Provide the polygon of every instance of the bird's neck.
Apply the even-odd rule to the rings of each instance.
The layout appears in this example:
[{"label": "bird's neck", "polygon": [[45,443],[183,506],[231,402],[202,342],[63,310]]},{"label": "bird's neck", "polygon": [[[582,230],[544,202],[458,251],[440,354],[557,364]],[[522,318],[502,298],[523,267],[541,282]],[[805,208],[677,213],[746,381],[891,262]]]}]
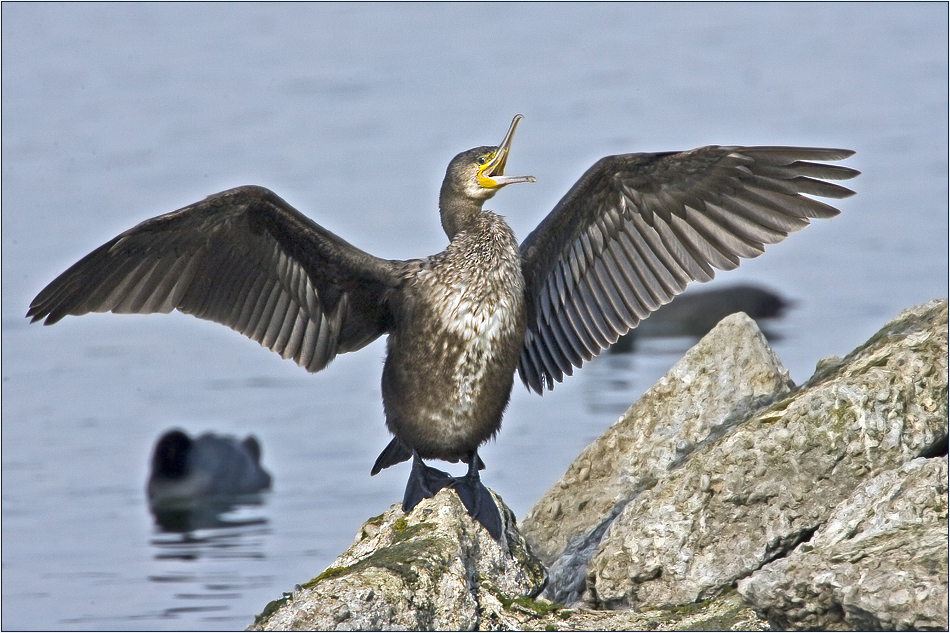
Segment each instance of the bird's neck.
[{"label": "bird's neck", "polygon": [[459,233],[469,228],[477,227],[483,213],[482,206],[485,200],[478,200],[462,194],[446,183],[443,183],[439,203],[442,226],[450,241]]}]

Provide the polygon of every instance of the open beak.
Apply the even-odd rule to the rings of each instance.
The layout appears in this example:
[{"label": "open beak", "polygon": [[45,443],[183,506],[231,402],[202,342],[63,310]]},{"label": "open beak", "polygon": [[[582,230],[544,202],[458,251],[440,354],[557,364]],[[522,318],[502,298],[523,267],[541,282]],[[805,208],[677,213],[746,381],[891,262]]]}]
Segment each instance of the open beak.
[{"label": "open beak", "polygon": [[484,165],[480,169],[478,175],[478,181],[481,186],[488,189],[495,189],[512,183],[529,182],[536,182],[534,176],[505,176],[503,172],[505,167],[511,143],[513,139],[516,126],[523,116],[518,113],[513,119],[506,135],[493,157]]}]

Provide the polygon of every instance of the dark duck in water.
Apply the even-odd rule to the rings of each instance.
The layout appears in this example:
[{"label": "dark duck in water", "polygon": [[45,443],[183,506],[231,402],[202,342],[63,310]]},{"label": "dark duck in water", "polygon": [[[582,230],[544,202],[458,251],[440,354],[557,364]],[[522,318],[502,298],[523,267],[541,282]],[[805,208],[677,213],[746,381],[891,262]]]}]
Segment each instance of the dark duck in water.
[{"label": "dark duck in water", "polygon": [[232,437],[206,433],[194,438],[175,428],[163,434],[157,442],[152,455],[151,470],[146,490],[152,508],[177,507],[215,497],[239,496],[260,492],[270,487],[271,477],[260,464],[261,451],[260,444],[254,436],[249,436],[240,441]]},{"label": "dark duck in water", "polygon": [[[52,324],[66,316],[91,312],[142,313],[178,311],[222,323],[315,373],[339,354],[356,350],[384,334],[389,336],[381,386],[387,425],[394,437],[376,461],[371,473],[412,458],[413,464],[402,507],[406,512],[444,487],[455,488],[471,515],[499,539],[502,524],[494,501],[479,480],[479,446],[498,432],[516,370],[527,387],[541,394],[682,291],[690,280],[711,280],[714,268],[728,270],[809,224],[809,218],[832,218],[839,210],[809,197],[845,198],[854,192],[828,181],[856,177],[857,170],[823,163],[852,156],[849,150],[787,147],[705,147],[689,151],[608,156],[595,163],[520,246],[504,219],[481,206],[504,186],[535,179],[503,174],[519,114],[499,147],[479,147],[459,154],[450,162],[440,193],[441,222],[450,242],[444,251],[424,259],[397,261],[375,258],[322,228],[264,187],[245,186],[218,193],[185,208],[143,222],[87,255],[48,285],[34,300],[26,316]],[[468,463],[467,475],[456,478],[423,463],[424,458]]]}]

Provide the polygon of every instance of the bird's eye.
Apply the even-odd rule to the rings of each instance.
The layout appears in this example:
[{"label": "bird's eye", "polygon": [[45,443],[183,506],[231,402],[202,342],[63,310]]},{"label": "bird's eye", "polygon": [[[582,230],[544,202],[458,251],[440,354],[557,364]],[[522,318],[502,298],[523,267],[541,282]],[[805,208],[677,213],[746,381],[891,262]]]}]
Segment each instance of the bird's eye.
[{"label": "bird's eye", "polygon": [[477,160],[477,161],[479,165],[483,165],[485,164],[487,159],[486,158],[485,156],[480,156]]}]

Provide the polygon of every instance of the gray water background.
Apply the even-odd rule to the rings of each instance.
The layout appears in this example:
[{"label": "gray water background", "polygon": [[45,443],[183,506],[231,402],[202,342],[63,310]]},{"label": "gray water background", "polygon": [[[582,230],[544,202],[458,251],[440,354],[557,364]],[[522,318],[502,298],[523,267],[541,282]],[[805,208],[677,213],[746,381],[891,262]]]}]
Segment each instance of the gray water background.
[{"label": "gray water background", "polygon": [[[463,148],[499,142],[515,112],[524,115],[507,169],[537,176],[537,184],[509,187],[490,202],[523,239],[593,161],[610,153],[686,149],[710,143],[839,146],[859,151],[847,164],[863,171],[839,218],[820,222],[712,283],[761,283],[796,301],[774,347],[796,381],[805,381],[821,356],[846,354],[904,308],[948,293],[947,4],[384,4],[2,4],[2,624],[3,629],[229,629],[245,627],[266,602],[319,573],[348,545],[361,522],[399,501],[409,468],[395,467],[371,479],[368,469],[388,440],[378,392],[384,342],[336,359],[326,371],[314,376],[223,327],[179,315],[70,317],[51,329],[29,324],[23,316],[34,294],[82,255],[138,222],[235,185],[264,184],[330,230],[380,257],[410,258],[440,251],[446,242],[437,219],[437,193],[448,160]],[[578,453],[681,355],[688,342],[648,342],[637,356],[602,356],[541,399],[517,386],[499,439],[484,448],[485,479],[522,517]],[[165,534],[152,523],[143,490],[154,439],[172,426],[259,437],[274,484],[263,505],[234,511],[232,528]]]}]

